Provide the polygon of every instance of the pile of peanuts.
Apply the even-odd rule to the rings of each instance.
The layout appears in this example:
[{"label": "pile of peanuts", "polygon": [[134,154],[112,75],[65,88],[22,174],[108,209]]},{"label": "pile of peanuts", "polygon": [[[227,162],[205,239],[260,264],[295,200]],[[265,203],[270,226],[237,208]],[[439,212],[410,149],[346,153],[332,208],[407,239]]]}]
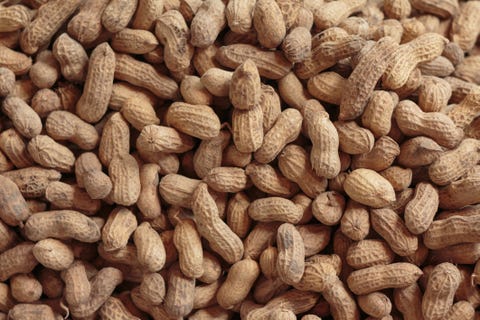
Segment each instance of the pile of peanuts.
[{"label": "pile of peanuts", "polygon": [[480,1],[437,0],[5,0],[0,3],[0,320],[166,320],[170,319],[211,320],[360,320],[467,320],[480,319],[480,236]]}]

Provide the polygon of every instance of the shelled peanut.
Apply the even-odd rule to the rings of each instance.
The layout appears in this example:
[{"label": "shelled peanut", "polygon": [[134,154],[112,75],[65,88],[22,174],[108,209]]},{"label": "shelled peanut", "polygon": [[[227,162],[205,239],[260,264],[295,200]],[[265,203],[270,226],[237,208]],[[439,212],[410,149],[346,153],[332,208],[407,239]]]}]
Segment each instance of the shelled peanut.
[{"label": "shelled peanut", "polygon": [[448,0],[74,0],[19,0],[0,3],[0,319],[26,320],[35,319],[246,319],[250,320],[313,319],[356,320],[365,319],[476,319],[475,311],[480,305],[480,80],[480,1]]}]

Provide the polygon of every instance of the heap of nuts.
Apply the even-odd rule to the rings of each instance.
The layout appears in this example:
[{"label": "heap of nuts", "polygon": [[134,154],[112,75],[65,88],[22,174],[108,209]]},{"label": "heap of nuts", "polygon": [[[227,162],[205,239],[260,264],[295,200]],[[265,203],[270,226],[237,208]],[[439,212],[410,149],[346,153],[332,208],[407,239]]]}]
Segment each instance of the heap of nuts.
[{"label": "heap of nuts", "polygon": [[325,320],[394,319],[417,320],[480,320],[480,238],[480,1],[436,0],[8,0],[0,2],[0,320],[162,320],[175,319],[204,320]]}]

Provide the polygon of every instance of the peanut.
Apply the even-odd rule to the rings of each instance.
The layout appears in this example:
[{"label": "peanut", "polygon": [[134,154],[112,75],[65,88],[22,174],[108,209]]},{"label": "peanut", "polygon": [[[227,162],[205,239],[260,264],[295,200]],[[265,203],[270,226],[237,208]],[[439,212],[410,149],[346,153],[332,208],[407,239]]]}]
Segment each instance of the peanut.
[{"label": "peanut", "polygon": [[356,269],[360,269],[377,265],[386,265],[392,263],[395,255],[386,242],[382,240],[367,239],[361,240],[349,246],[346,257],[346,262],[352,267]]},{"label": "peanut", "polygon": [[317,112],[312,108],[307,107],[304,113],[305,120],[309,137],[311,137],[313,145],[310,156],[312,167],[318,176],[330,179],[335,177],[339,174],[341,167],[340,158],[338,153],[339,139],[337,130],[333,124],[329,119],[329,115],[325,112]]},{"label": "peanut", "polygon": [[406,227],[414,234],[420,234],[426,231],[432,223],[437,210],[439,201],[438,192],[431,184],[424,183],[417,184],[413,198],[409,201],[405,208],[404,217]]},{"label": "peanut", "polygon": [[205,140],[216,137],[220,132],[220,121],[213,109],[205,105],[191,105],[186,103],[174,102],[169,108],[166,116],[166,120],[169,125],[186,134]]},{"label": "peanut", "polygon": [[468,216],[459,216],[455,215],[442,220],[437,220],[432,223],[424,235],[424,242],[427,247],[431,249],[440,249],[450,245],[467,242],[477,242],[476,238],[477,236],[476,231],[476,224],[480,216],[476,215]]},{"label": "peanut", "polygon": [[192,278],[199,278],[204,273],[203,266],[203,256],[201,240],[194,222],[189,219],[183,219],[175,226],[174,237],[173,241],[178,253],[180,269],[185,276]]},{"label": "peanut", "polygon": [[[416,236],[410,232],[402,220],[393,210],[386,208],[382,209],[375,209],[370,212],[370,217],[373,229],[382,236],[396,254],[403,256],[407,256],[413,254],[418,248],[418,240]],[[421,192],[417,190],[417,198],[419,192],[421,195]],[[395,230],[395,232],[391,231]]]},{"label": "peanut", "polygon": [[394,114],[395,119],[401,131],[408,136],[416,136],[423,135],[431,138],[440,145],[448,148],[452,148],[458,145],[463,136],[463,131],[455,126],[454,122],[447,116],[438,112],[433,112],[425,113],[414,103],[407,100],[403,100],[398,104]]},{"label": "peanut", "polygon": [[140,176],[138,164],[133,156],[127,154],[125,155],[120,155],[113,158],[110,163],[108,169],[112,184],[112,190],[110,196],[112,201],[120,205],[128,206],[133,204],[139,199],[141,185],[140,180]]},{"label": "peanut", "polygon": [[81,2],[80,0],[70,0],[66,1],[57,0],[47,3],[46,3],[39,8],[34,20],[23,30],[20,40],[20,44],[23,51],[29,54],[33,54],[37,52],[39,48],[47,44],[55,33],[57,32],[64,23],[74,12],[79,6]]},{"label": "peanut", "polygon": [[263,47],[271,49],[271,48],[275,48],[280,45],[286,34],[286,28],[282,13],[276,1],[270,0],[260,0],[256,2],[253,14],[253,25],[258,35],[258,40]]},{"label": "peanut", "polygon": [[360,295],[366,294],[387,288],[400,288],[408,286],[416,282],[423,273],[419,268],[412,264],[408,263],[391,263],[393,264],[374,266],[359,270],[353,271],[347,280],[350,290],[354,293]]},{"label": "peanut", "polygon": [[48,50],[45,50],[37,54],[36,61],[29,70],[29,74],[30,78],[35,86],[39,88],[51,88],[54,84],[58,80],[60,71],[58,63],[54,57],[52,52]]},{"label": "peanut", "polygon": [[160,19],[156,22],[155,33],[160,42],[164,45],[164,60],[168,69],[174,72],[184,70],[188,68],[193,55],[194,49],[192,45],[188,41],[190,35],[190,31],[183,16],[177,11],[167,11],[159,17]]},{"label": "peanut", "polygon": [[384,207],[395,201],[395,194],[392,185],[384,178],[373,170],[367,169],[356,169],[349,174],[345,180],[344,185],[345,192],[354,200],[362,204],[377,208]]},{"label": "peanut", "polygon": [[392,56],[381,83],[387,88],[394,89],[398,89],[406,83],[409,75],[419,63],[429,61],[440,55],[448,41],[446,38],[434,33],[426,33],[413,40],[400,46]]},{"label": "peanut", "polygon": [[92,200],[88,194],[77,186],[75,185],[71,185],[58,181],[54,181],[48,185],[45,191],[45,198],[53,205],[58,209],[72,209],[84,212],[87,214],[94,214],[99,211],[101,204],[99,200]]},{"label": "peanut", "polygon": [[454,294],[460,283],[460,273],[456,266],[449,263],[443,263],[434,267],[434,268],[428,278],[427,286],[422,301],[422,314],[426,320],[435,319],[443,319],[447,314],[453,304]]},{"label": "peanut", "polygon": [[30,106],[21,99],[17,97],[10,95],[4,99],[2,106],[2,110],[11,120],[16,130],[23,136],[30,139],[40,134],[42,129],[42,124],[40,118]]},{"label": "peanut", "polygon": [[0,254],[0,280],[5,281],[15,274],[22,273],[27,273],[32,272],[38,263],[36,259],[33,254],[33,250],[34,244],[31,242],[23,242],[18,244],[12,248]]},{"label": "peanut", "polygon": [[31,216],[27,221],[25,225],[25,235],[33,241],[37,241],[49,238],[59,238],[63,239],[68,238],[72,238],[84,242],[90,243],[98,241],[101,236],[100,229],[93,219],[87,217],[79,212],[71,210],[56,210],[52,211],[39,212]]},{"label": "peanut", "polygon": [[[339,120],[350,120],[355,118],[362,114],[377,82],[383,72],[388,71],[387,67],[397,48],[392,38],[386,37],[377,42],[367,54],[361,58],[358,64],[348,79],[345,87],[346,91],[343,96],[340,105],[340,109]],[[401,83],[397,88],[405,83]]]},{"label": "peanut", "polygon": [[44,135],[37,135],[36,137],[32,138],[28,144],[27,149],[33,160],[45,167],[55,169],[61,172],[71,172],[73,169],[75,157],[71,150],[64,146],[58,143],[48,136]]},{"label": "peanut", "polygon": [[200,235],[207,239],[212,249],[223,257],[227,261],[231,263],[238,261],[242,257],[244,250],[243,244],[240,239],[219,217],[218,209],[213,198],[208,191],[208,186],[204,183],[200,183],[195,189],[192,196],[191,204],[197,223],[197,228]]}]

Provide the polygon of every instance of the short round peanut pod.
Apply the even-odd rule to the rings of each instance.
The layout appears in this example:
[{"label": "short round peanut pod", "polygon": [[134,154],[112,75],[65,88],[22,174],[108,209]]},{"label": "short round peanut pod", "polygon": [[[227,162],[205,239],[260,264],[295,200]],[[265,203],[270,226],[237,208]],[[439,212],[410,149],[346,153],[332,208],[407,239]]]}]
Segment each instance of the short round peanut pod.
[{"label": "short round peanut pod", "polygon": [[13,298],[19,302],[24,303],[30,303],[39,300],[42,294],[42,288],[41,284],[33,275],[29,274],[19,274],[14,276],[10,279],[10,283],[11,291]]},{"label": "short round peanut pod", "polygon": [[389,315],[392,309],[392,304],[389,298],[384,294],[380,292],[375,292],[357,297],[359,306],[364,312],[373,317],[377,318],[381,318]]},{"label": "short round peanut pod", "polygon": [[41,88],[50,88],[54,85],[58,78],[60,74],[60,69],[59,65],[52,52],[48,50],[46,50],[37,54],[36,61],[32,66],[29,72],[29,76],[36,87]]},{"label": "short round peanut pod", "polygon": [[158,273],[151,273],[146,275],[145,275],[139,287],[139,291],[143,298],[153,305],[158,305],[162,303],[164,299],[166,290],[165,282],[162,276]]},{"label": "short round peanut pod", "polygon": [[218,291],[216,297],[219,305],[226,309],[231,309],[238,303],[244,300],[260,273],[260,269],[258,263],[255,261],[248,258],[237,262],[230,268],[227,278]]},{"label": "short round peanut pod", "polygon": [[13,90],[15,85],[15,74],[9,69],[4,67],[0,67],[0,96],[3,97],[7,96],[9,94],[14,91]]},{"label": "short round peanut pod", "polygon": [[35,257],[41,264],[47,268],[58,271],[66,269],[71,265],[74,259],[74,255],[72,250],[69,246],[58,240],[54,239],[45,239],[36,243],[32,251]]},{"label": "short round peanut pod", "polygon": [[314,217],[319,221],[328,226],[335,225],[339,223],[344,211],[345,207],[345,198],[340,194],[334,191],[328,191],[318,195],[312,203],[312,212]]},{"label": "short round peanut pod", "polygon": [[395,193],[391,184],[379,174],[372,170],[368,169],[356,169],[347,176],[343,185],[346,193],[354,200],[362,204],[376,208],[384,207],[395,201]]}]

